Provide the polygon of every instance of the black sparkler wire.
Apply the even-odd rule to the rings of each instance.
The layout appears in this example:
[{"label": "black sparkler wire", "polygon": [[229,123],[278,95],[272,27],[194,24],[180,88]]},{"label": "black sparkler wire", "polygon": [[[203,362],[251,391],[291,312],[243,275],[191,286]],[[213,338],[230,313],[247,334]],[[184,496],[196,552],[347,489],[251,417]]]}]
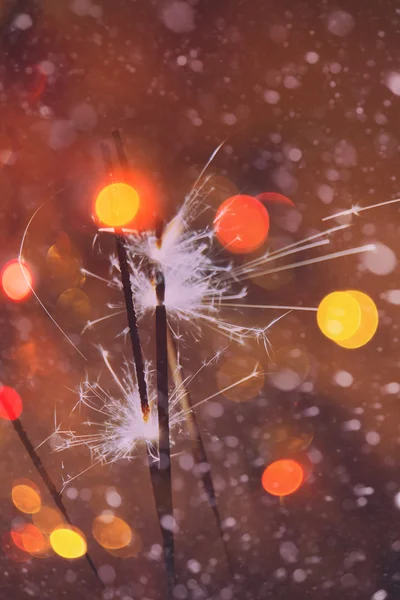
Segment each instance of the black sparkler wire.
[{"label": "black sparkler wire", "polygon": [[227,542],[224,536],[224,530],[222,524],[222,519],[218,507],[216,493],[205,448],[196,416],[192,409],[191,396],[185,384],[182,373],[182,368],[179,362],[176,344],[170,329],[167,332],[168,354],[168,361],[170,370],[175,382],[175,387],[182,391],[182,395],[180,401],[182,408],[185,412],[186,416],[188,429],[193,443],[192,452],[196,465],[207,464],[208,470],[201,470],[201,477],[208,501],[208,503],[213,512],[217,525],[220,537],[224,547],[227,565],[232,577],[234,573],[233,567],[228,548]]},{"label": "black sparkler wire", "polygon": [[[43,463],[31,442],[30,439],[19,418],[13,418],[16,417],[12,408],[5,398],[3,398],[2,402],[8,415],[19,438],[31,460],[37,472],[40,476],[44,483],[55,504],[69,525],[73,526],[73,523],[63,502],[61,495],[47,471]],[[87,551],[85,557],[90,567],[103,589],[104,588],[104,584],[100,578],[96,567],[91,557]]]},{"label": "black sparkler wire", "polygon": [[[133,294],[130,277],[126,247],[124,237],[115,232],[115,238],[121,278],[123,289],[129,333],[130,337],[134,361],[137,382],[143,417],[147,421],[150,411],[149,406],[147,386],[145,374],[144,360],[137,321],[137,315],[133,300]],[[108,146],[105,144],[101,145],[108,176],[113,180],[113,171],[112,162]]]},{"label": "black sparkler wire", "polygon": [[[169,430],[168,391],[167,325],[165,309],[163,281],[160,280],[156,286],[156,293],[160,301],[156,309],[157,369],[157,388],[159,431],[160,440],[159,445],[160,461],[155,460],[148,446],[147,451],[148,462],[156,509],[163,541],[163,550],[168,582],[168,598],[172,600],[173,588],[175,578],[174,563],[174,549],[173,530],[166,521],[162,518],[173,514]],[[125,243],[123,236],[116,234],[116,239],[119,263],[129,330],[130,334],[141,405],[149,413],[147,385],[145,377],[144,363],[131,284]],[[122,140],[119,131],[113,131],[112,135],[114,140],[121,169],[127,172],[129,167]],[[108,175],[112,178],[113,172],[113,166],[108,146],[103,143],[102,148]]]},{"label": "black sparkler wire", "polygon": [[169,397],[168,378],[168,336],[167,313],[165,303],[165,282],[163,274],[159,268],[154,267],[154,279],[157,302],[155,312],[157,391],[157,402],[159,437],[159,454],[158,473],[154,473],[154,480],[157,487],[158,505],[158,511],[162,528],[165,551],[165,556],[168,578],[170,596],[172,592],[175,578],[174,561],[174,547],[173,520],[170,527],[166,527],[167,523],[163,522],[165,517],[173,517],[172,477],[170,439]]}]

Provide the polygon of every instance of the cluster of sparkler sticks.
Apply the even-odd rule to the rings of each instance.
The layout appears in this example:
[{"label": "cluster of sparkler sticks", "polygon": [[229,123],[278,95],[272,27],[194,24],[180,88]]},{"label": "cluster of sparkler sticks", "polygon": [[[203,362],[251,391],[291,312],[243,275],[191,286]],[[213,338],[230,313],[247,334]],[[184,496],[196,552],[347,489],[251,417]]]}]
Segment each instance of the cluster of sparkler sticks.
[{"label": "cluster of sparkler sticks", "polygon": [[[156,507],[163,540],[164,556],[168,580],[168,598],[172,598],[175,578],[174,558],[173,511],[171,467],[171,404],[169,394],[169,372],[172,376],[175,390],[179,390],[179,404],[193,443],[193,454],[196,462],[204,464],[208,462],[187,385],[182,373],[174,334],[168,319],[169,311],[185,321],[198,320],[229,338],[243,343],[248,337],[267,344],[266,328],[249,328],[238,326],[219,317],[221,307],[317,311],[314,307],[258,305],[240,303],[246,294],[243,288],[235,292],[234,285],[248,279],[314,263],[334,259],[375,249],[373,244],[315,257],[280,267],[265,267],[271,261],[328,243],[328,235],[350,226],[345,224],[333,227],[271,253],[267,252],[260,257],[236,268],[214,265],[205,254],[205,241],[211,238],[206,230],[188,238],[184,236],[179,255],[173,257],[172,262],[177,261],[183,269],[173,301],[165,301],[170,290],[160,261],[152,260],[153,249],[149,249],[149,237],[138,241],[133,237],[127,247],[126,230],[112,230],[116,243],[119,278],[123,291],[128,334],[131,342],[136,379],[136,386],[140,401],[141,417],[144,422],[154,417],[154,408],[149,401],[148,384],[138,325],[137,309],[142,312],[149,307],[144,300],[148,288],[134,289],[135,281],[132,254],[143,253],[151,273],[146,274],[146,286],[150,280],[155,295],[155,335],[156,357],[156,411],[158,424],[157,453],[150,444],[146,443],[148,462]],[[73,525],[60,495],[31,442],[20,420],[12,418],[13,426],[56,505],[68,524]],[[222,523],[218,509],[216,495],[209,469],[201,469],[203,483],[209,504],[214,513],[220,536],[224,544],[227,563],[233,577],[232,566],[224,539]],[[118,176],[129,173],[129,166],[120,133],[115,130],[113,138],[118,163]],[[179,306],[179,297],[187,281],[187,271],[191,272],[193,268],[191,261],[195,261],[193,295],[188,298],[186,307]],[[116,171],[108,144],[103,143],[102,148],[106,174],[109,184],[113,184]],[[363,211],[388,204],[400,202],[399,198],[364,207],[354,207],[329,216],[324,219],[358,214]],[[185,210],[189,212],[197,195],[191,193],[178,214],[181,221],[185,221]],[[37,300],[53,322],[80,354],[79,350],[67,336],[47,310],[33,288],[31,288]],[[159,250],[168,233],[160,228],[152,242]],[[99,581],[103,585],[93,561],[87,552],[86,559]],[[21,243],[20,260],[22,264],[25,237],[36,211],[28,224]],[[100,453],[100,462],[107,462],[108,457]],[[83,440],[75,442],[86,444],[87,440],[83,435]],[[205,168],[209,165],[218,148],[211,157]],[[178,218],[178,230],[183,225]],[[138,298],[141,306],[134,306]],[[255,372],[244,379],[253,378]]]}]

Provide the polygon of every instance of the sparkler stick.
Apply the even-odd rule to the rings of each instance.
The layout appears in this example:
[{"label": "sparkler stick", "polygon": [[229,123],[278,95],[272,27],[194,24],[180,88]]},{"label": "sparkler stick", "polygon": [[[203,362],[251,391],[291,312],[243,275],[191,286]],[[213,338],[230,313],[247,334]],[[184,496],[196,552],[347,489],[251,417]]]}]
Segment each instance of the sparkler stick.
[{"label": "sparkler stick", "polygon": [[[173,516],[170,452],[170,438],[168,392],[167,324],[167,316],[164,302],[165,292],[165,283],[163,275],[159,269],[154,269],[157,301],[156,314],[156,350],[157,372],[157,396],[159,435],[159,462],[155,461],[147,445],[148,461],[151,479],[163,542],[163,548],[168,580],[168,598],[172,598],[174,579],[174,549],[173,530],[164,526],[162,517]],[[116,235],[117,250],[122,282],[137,379],[138,388],[144,419],[147,420],[150,412],[145,374],[144,363],[137,323],[137,318],[133,300],[133,294],[130,279],[126,248],[123,236]],[[113,131],[113,136],[121,168],[126,172],[129,167],[121,136],[118,131]],[[103,153],[108,172],[112,177],[112,167],[111,158],[107,147],[103,145]]]},{"label": "sparkler stick", "polygon": [[151,464],[151,470],[154,491],[157,503],[157,509],[160,520],[168,578],[169,594],[172,598],[172,593],[175,576],[174,571],[174,540],[172,527],[165,527],[166,523],[162,523],[164,517],[173,517],[172,481],[170,442],[170,430],[168,384],[168,353],[167,330],[167,314],[165,304],[165,283],[163,275],[160,269],[156,268],[154,272],[157,301],[157,305],[155,310],[156,330],[156,354],[157,376],[157,396],[159,443],[159,463],[156,471]]},{"label": "sparkler stick", "polygon": [[[65,519],[68,524],[72,526],[73,524],[65,507],[61,496],[37,453],[28,436],[19,418],[15,418],[14,412],[7,399],[3,397],[2,402],[5,409],[9,416],[15,431],[28,454],[38,474],[39,474],[55,504]],[[102,588],[104,588],[104,584],[100,578],[98,572],[92,559],[88,552],[86,552],[85,557],[91,569],[95,575]]]},{"label": "sparkler stick", "polygon": [[[144,419],[147,420],[149,415],[149,406],[143,356],[139,332],[137,322],[137,316],[133,301],[133,294],[130,279],[126,248],[124,239],[122,235],[115,233],[116,245],[124,296],[129,331],[134,360],[136,375],[142,410]],[[108,147],[104,143],[102,146],[103,155],[107,170],[108,175],[112,178],[112,163]]]},{"label": "sparkler stick", "polygon": [[[176,388],[181,390],[180,404],[186,416],[186,422],[193,444],[192,453],[197,464],[209,464],[196,417],[192,409],[190,394],[185,384],[182,373],[182,369],[178,359],[176,344],[169,328],[167,332],[168,354],[168,361],[170,369]],[[202,481],[207,497],[209,505],[213,511],[221,539],[223,543],[228,567],[232,575],[234,571],[225,539],[222,524],[222,520],[218,508],[216,494],[211,475],[209,469],[201,472]]]}]

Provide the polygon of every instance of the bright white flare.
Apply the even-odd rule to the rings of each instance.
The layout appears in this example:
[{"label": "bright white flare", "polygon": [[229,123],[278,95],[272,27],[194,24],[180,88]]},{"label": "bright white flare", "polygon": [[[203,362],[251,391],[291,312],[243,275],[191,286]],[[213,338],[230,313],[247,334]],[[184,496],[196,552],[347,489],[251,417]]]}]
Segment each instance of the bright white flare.
[{"label": "bright white flare", "polygon": [[[107,351],[100,349],[104,363],[115,384],[118,394],[102,387],[99,382],[92,383],[87,379],[80,385],[78,401],[73,410],[89,410],[90,418],[81,424],[89,429],[87,433],[81,434],[71,430],[63,430],[56,422],[54,433],[45,442],[51,439],[54,450],[60,452],[76,446],[85,446],[90,452],[93,466],[98,463],[109,464],[124,458],[130,460],[138,457],[141,453],[140,445],[145,444],[155,461],[159,460],[158,447],[158,426],[156,396],[151,384],[151,374],[147,371],[146,377],[149,391],[150,414],[147,422],[144,421],[138,390],[131,373],[133,369],[131,364],[125,362],[123,375],[120,379],[110,363]],[[259,368],[255,369],[246,376],[223,389],[200,401],[189,409],[182,409],[180,400],[193,380],[204,369],[219,358],[221,353],[217,353],[212,359],[202,364],[195,374],[183,380],[172,392],[169,399],[170,425],[171,442],[173,446],[175,433],[181,433],[188,414],[196,407],[237,386],[260,375]],[[68,479],[67,484],[73,479]]]}]

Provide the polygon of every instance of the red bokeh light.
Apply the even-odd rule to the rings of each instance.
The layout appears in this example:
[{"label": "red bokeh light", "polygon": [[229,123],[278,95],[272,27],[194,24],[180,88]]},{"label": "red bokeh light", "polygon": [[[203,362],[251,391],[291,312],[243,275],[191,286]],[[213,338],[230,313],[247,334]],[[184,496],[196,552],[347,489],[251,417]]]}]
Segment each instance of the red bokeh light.
[{"label": "red bokeh light", "polygon": [[35,554],[40,552],[44,549],[45,543],[43,534],[37,527],[31,524],[25,524],[17,529],[11,531],[11,537],[14,543],[18,548],[31,554]]},{"label": "red bokeh light", "polygon": [[28,297],[31,293],[32,282],[33,280],[31,272],[27,264],[26,263],[20,264],[17,258],[4,265],[1,275],[1,282],[4,293],[13,301],[21,301]]},{"label": "red bokeh light", "polygon": [[283,205],[288,206],[295,207],[294,203],[290,199],[283,195],[275,192],[265,192],[257,195],[257,199],[265,204]]},{"label": "red bokeh light", "polygon": [[304,474],[303,469],[300,464],[293,460],[289,459],[282,459],[274,462],[267,467],[264,472],[262,478],[262,485],[265,490],[272,495],[282,497],[294,493],[300,486],[304,479]]},{"label": "red bokeh light", "polygon": [[13,388],[6,386],[0,386],[0,418],[10,421],[14,420],[20,417],[23,407],[22,401],[20,396]]},{"label": "red bokeh light", "polygon": [[238,195],[227,199],[220,206],[214,220],[214,232],[219,242],[228,250],[233,253],[249,253],[254,251],[262,245],[267,237],[269,229],[269,218],[267,210],[259,200],[250,196],[244,195]]}]

